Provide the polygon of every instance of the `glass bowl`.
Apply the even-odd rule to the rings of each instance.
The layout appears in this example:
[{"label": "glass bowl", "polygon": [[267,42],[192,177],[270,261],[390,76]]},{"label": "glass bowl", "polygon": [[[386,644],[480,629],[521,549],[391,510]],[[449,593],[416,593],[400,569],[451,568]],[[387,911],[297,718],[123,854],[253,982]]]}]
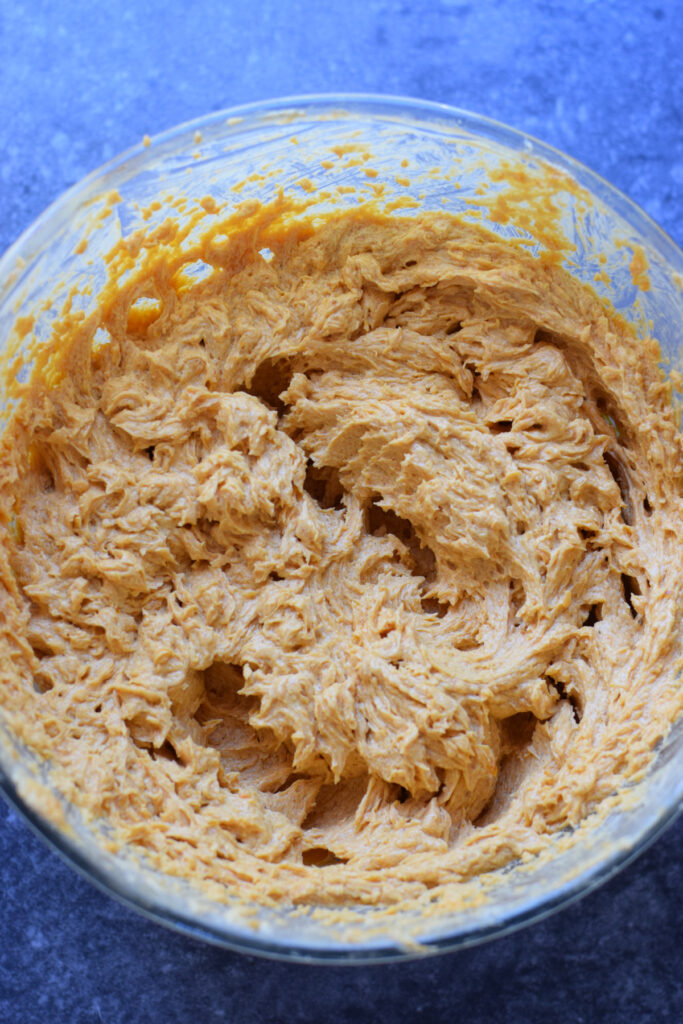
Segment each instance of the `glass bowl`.
[{"label": "glass bowl", "polygon": [[[550,147],[493,121],[444,105],[384,96],[338,95],[282,99],[219,112],[169,131],[116,158],[62,195],[0,259],[0,356],[4,369],[19,352],[22,379],[31,371],[32,359],[25,324],[30,316],[35,343],[44,344],[69,292],[75,309],[91,310],[106,276],[104,256],[120,238],[141,227],[153,227],[167,216],[167,203],[185,195],[188,209],[210,194],[227,211],[246,200],[272,201],[282,192],[307,202],[309,216],[371,200],[407,215],[419,210],[444,210],[475,219],[505,237],[522,236],[535,251],[554,246],[565,265],[641,329],[648,329],[659,340],[667,368],[679,366],[683,333],[683,254],[643,211],[591,171]],[[648,772],[594,824],[588,821],[572,843],[549,859],[512,864],[496,872],[483,898],[473,890],[458,911],[443,915],[402,912],[387,918],[373,908],[352,909],[353,929],[340,929],[299,908],[245,906],[236,895],[218,899],[106,845],[106,829],[86,825],[77,809],[63,800],[51,780],[49,766],[39,761],[11,729],[0,702],[0,791],[45,840],[92,882],[155,920],[199,938],[242,951],[302,961],[355,962],[382,961],[451,950],[496,936],[542,917],[606,880],[637,854],[671,822],[683,803],[683,721],[679,720],[659,746]],[[3,423],[12,412],[13,398],[1,390]],[[142,211],[161,199],[158,211]]]}]

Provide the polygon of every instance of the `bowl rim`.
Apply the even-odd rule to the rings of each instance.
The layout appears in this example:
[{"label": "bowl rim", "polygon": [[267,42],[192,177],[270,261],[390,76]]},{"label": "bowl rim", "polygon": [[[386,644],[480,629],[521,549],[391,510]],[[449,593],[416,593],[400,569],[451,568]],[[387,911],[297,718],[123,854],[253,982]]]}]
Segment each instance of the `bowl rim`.
[{"label": "bowl rim", "polygon": [[[232,124],[237,131],[283,115],[300,117],[330,114],[375,117],[380,113],[394,117],[398,123],[449,125],[563,169],[609,207],[617,203],[631,226],[653,238],[659,253],[678,272],[683,273],[683,252],[672,237],[624,193],[580,161],[528,134],[494,119],[444,103],[389,94],[343,92],[292,95],[225,108],[178,124],[134,145],[107,161],[60,194],[19,236],[0,257],[0,288],[17,265],[17,259],[31,259],[30,251],[45,226],[86,193],[101,194],[107,178],[136,162],[146,163],[165,145],[215,126]],[[116,878],[81,849],[76,840],[34,810],[21,795],[14,781],[0,764],[0,794],[39,837],[84,878],[125,905],[164,926],[224,948],[268,958],[306,963],[368,964],[409,959],[461,949],[510,933],[545,917],[594,890],[635,859],[670,826],[683,808],[683,796],[678,796],[627,845],[616,845],[608,857],[577,873],[535,904],[516,908],[506,918],[426,939],[419,949],[404,948],[390,937],[381,945],[337,943],[315,946],[290,940],[283,935],[275,938],[212,924],[165,905],[159,897],[149,898],[126,882],[125,873]]]},{"label": "bowl rim", "polygon": [[335,944],[314,946],[309,944],[259,937],[259,933],[218,928],[176,908],[171,910],[158,898],[149,898],[126,882],[125,875],[113,877],[93,858],[88,856],[69,835],[38,813],[21,797],[15,784],[0,766],[0,796],[27,824],[31,832],[58,856],[60,860],[93,886],[125,907],[160,925],[185,936],[222,948],[275,961],[343,966],[366,965],[415,960],[468,948],[512,934],[531,924],[539,922],[588,895],[611,879],[639,857],[670,827],[683,811],[683,797],[669,807],[637,842],[581,873],[529,908],[521,907],[504,920],[478,926],[470,930],[426,940],[417,947],[403,947],[390,938],[383,945]]},{"label": "bowl rim", "polygon": [[374,108],[383,108],[394,113],[397,118],[407,113],[419,121],[433,121],[439,118],[464,130],[488,129],[488,137],[566,170],[574,177],[588,180],[593,192],[601,199],[603,193],[617,200],[667,249],[666,258],[683,264],[683,248],[641,207],[625,193],[587,165],[558,148],[529,133],[493,118],[446,103],[401,95],[363,92],[293,94],[229,107],[190,119],[150,136],[127,148],[94,169],[58,195],[20,234],[0,255],[0,280],[8,271],[19,250],[31,240],[43,222],[108,175],[142,156],[150,156],[164,145],[181,136],[237,119],[242,123],[246,119],[289,113],[302,114],[305,107],[308,111],[372,114]]}]

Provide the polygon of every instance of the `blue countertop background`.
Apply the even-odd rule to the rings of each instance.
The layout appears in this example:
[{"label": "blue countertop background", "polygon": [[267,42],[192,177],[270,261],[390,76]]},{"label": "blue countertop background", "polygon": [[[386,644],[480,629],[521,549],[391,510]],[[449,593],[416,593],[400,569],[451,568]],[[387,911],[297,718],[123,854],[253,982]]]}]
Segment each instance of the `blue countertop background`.
[{"label": "blue countertop background", "polygon": [[[4,249],[65,188],[118,152],[174,124],[232,105],[280,95],[336,91],[386,92],[446,102],[499,119],[565,150],[624,190],[683,245],[683,4],[678,0],[651,2],[452,0],[393,2],[386,0],[254,0],[250,3],[164,0],[82,3],[60,0],[0,2],[0,251]],[[222,951],[159,928],[104,896],[68,868],[3,804],[0,808],[0,1024],[215,1024],[285,1024],[362,1021],[528,1024],[547,1022],[683,1022],[683,898],[682,821],[609,884],[547,920],[487,945],[425,961],[365,968],[308,967],[273,963]]]}]

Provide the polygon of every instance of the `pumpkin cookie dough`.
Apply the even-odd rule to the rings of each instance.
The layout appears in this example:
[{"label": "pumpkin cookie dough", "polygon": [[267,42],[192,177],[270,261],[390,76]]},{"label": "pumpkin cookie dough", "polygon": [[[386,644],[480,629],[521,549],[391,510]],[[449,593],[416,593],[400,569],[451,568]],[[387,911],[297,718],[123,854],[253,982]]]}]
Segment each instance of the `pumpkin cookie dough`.
[{"label": "pumpkin cookie dough", "polygon": [[[640,774],[681,706],[678,666],[683,558],[681,455],[677,423],[655,342],[636,335],[584,286],[553,264],[445,214],[386,217],[362,208],[313,223],[271,224],[266,215],[189,253],[211,272],[194,283],[162,254],[125,281],[90,321],[60,335],[64,350],[59,380],[33,382],[4,437],[0,476],[4,512],[2,626],[5,666],[0,699],[23,737],[58,766],[60,785],[69,798],[167,871],[224,886],[246,898],[329,904],[399,902],[551,847],[557,833],[579,823],[622,783]],[[91,348],[96,327],[109,333],[106,344]]]}]

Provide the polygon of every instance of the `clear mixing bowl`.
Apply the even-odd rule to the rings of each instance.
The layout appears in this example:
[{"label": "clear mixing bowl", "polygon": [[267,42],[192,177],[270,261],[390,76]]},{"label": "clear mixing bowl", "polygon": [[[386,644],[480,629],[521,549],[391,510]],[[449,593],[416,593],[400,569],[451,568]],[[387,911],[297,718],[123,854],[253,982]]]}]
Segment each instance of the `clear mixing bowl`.
[{"label": "clear mixing bowl", "polygon": [[[595,174],[559,152],[491,120],[441,105],[391,97],[339,95],[285,99],[216,113],[149,140],[96,171],[57,200],[0,259],[0,356],[7,365],[8,352],[25,351],[21,376],[30,372],[29,336],[16,328],[17,317],[35,317],[32,333],[40,344],[48,340],[54,319],[72,289],[75,308],[91,309],[106,278],[104,256],[118,239],[143,226],[150,228],[167,216],[166,203],[183,194],[191,204],[210,194],[227,210],[248,199],[275,200],[279,191],[308,201],[310,215],[372,199],[407,216],[418,210],[444,210],[476,219],[503,236],[522,235],[539,249],[550,240],[543,228],[550,224],[565,237],[564,264],[640,327],[650,327],[670,365],[679,366],[683,333],[683,253],[639,208]],[[351,933],[300,909],[245,906],[236,895],[220,900],[182,880],[163,876],[148,865],[105,848],[106,827],[86,826],[77,809],[62,801],[51,780],[49,766],[35,758],[10,729],[0,701],[0,789],[44,839],[92,882],[158,921],[198,937],[239,950],[304,961],[371,962],[455,949],[502,933],[539,918],[603,882],[639,852],[673,820],[683,801],[683,721],[678,721],[658,749],[647,775],[594,826],[582,828],[578,840],[549,859],[510,866],[497,872],[485,895],[446,915],[399,913],[389,921],[371,907],[350,911],[357,925]],[[12,410],[12,398],[0,391],[4,422]],[[160,198],[162,207],[145,220],[141,210]],[[638,275],[647,264],[648,289],[637,288]],[[524,192],[538,194],[540,205],[529,208]],[[44,813],[48,793],[54,811]],[[87,235],[87,249],[77,244]]]}]

